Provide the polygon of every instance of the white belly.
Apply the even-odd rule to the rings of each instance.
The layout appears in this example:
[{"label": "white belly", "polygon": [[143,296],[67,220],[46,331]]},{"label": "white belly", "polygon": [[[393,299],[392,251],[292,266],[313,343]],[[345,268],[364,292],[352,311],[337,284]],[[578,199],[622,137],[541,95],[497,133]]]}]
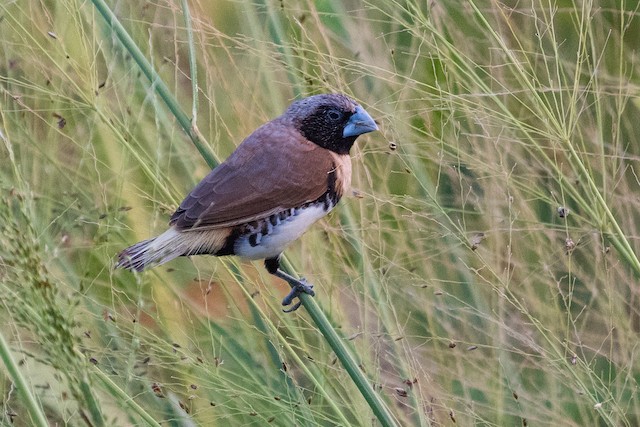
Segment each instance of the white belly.
[{"label": "white belly", "polygon": [[237,256],[248,259],[266,259],[275,257],[284,251],[287,245],[297,239],[314,223],[319,219],[326,215],[331,209],[325,210],[323,203],[319,203],[314,206],[310,206],[300,210],[295,214],[290,216],[283,220],[278,220],[277,225],[268,224],[268,232],[265,234],[256,230],[257,235],[253,239],[253,246],[249,234],[238,238],[234,245],[234,251]]}]

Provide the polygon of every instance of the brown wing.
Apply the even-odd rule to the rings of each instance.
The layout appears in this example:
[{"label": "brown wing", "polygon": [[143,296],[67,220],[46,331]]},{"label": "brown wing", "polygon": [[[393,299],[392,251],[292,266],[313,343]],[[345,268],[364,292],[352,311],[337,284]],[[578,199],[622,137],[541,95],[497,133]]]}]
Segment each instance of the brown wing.
[{"label": "brown wing", "polygon": [[295,129],[275,121],[263,125],[245,140],[228,159],[217,167],[194,188],[181,204],[170,220],[170,224],[180,229],[211,229],[227,227],[267,217],[279,211],[296,207],[319,198],[327,191],[329,174],[335,168],[332,154],[327,150],[307,140]]}]

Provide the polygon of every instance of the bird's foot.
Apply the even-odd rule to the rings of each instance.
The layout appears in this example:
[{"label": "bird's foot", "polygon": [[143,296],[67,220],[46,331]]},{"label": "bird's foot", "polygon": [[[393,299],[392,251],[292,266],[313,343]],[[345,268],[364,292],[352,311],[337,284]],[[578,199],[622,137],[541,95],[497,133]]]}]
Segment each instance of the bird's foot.
[{"label": "bird's foot", "polygon": [[304,293],[311,296],[315,296],[315,292],[313,290],[313,285],[310,284],[303,278],[295,281],[295,283],[289,283],[292,287],[290,292],[282,301],[282,305],[286,307],[292,304],[294,299],[298,298],[298,302],[295,303],[292,307],[287,309],[283,309],[284,312],[289,313],[295,311],[299,308],[301,304],[301,300],[299,300],[299,296]]}]

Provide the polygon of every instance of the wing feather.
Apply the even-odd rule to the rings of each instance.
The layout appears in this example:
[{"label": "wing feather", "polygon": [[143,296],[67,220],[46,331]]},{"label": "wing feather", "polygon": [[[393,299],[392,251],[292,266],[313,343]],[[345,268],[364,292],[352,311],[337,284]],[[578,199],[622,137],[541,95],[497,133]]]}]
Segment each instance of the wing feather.
[{"label": "wing feather", "polygon": [[194,230],[223,228],[268,217],[275,213],[302,205],[320,198],[328,189],[328,176],[335,169],[334,156],[327,150],[305,139],[296,129],[273,120],[259,128],[243,142],[229,158],[209,173],[193,190],[185,199],[170,220],[170,224],[181,230]]}]

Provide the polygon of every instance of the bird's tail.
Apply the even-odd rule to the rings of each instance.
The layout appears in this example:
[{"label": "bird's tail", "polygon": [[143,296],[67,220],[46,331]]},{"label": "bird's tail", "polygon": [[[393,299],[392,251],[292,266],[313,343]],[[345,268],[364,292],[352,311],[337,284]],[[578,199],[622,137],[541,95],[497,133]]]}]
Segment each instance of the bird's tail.
[{"label": "bird's tail", "polygon": [[231,229],[192,231],[178,231],[175,227],[171,228],[155,238],[139,242],[125,249],[118,254],[118,260],[115,267],[139,272],[151,267],[166,263],[180,256],[187,256],[199,254],[208,254],[215,255],[224,245]]},{"label": "bird's tail", "polygon": [[118,259],[115,267],[140,272],[150,267],[160,265],[180,256],[185,255],[185,241],[184,236],[173,228],[170,228],[164,233],[154,238],[139,242],[125,249],[118,254]]}]

